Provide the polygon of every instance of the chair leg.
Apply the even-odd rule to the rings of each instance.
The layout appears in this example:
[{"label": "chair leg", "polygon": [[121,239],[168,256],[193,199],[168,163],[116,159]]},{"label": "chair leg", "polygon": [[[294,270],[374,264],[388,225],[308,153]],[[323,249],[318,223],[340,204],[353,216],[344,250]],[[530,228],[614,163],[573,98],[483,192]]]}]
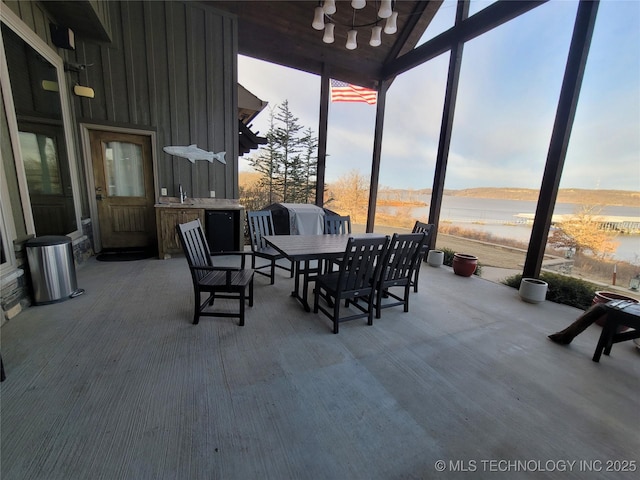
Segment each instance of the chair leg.
[{"label": "chair leg", "polygon": [[319,311],[319,300],[321,288],[316,285],[313,291],[314,295],[314,303],[313,312],[317,314]]},{"label": "chair leg", "polygon": [[195,290],[194,299],[194,312],[193,323],[194,325],[199,323],[200,303],[201,298],[200,296],[200,292],[197,290]]},{"label": "chair leg", "polygon": [[338,335],[339,331],[339,317],[340,303],[339,299],[336,298],[334,303],[333,318],[333,333]]},{"label": "chair leg", "polygon": [[239,326],[244,326],[245,324],[245,289],[246,288],[242,287],[239,293]]},{"label": "chair leg", "polygon": [[381,309],[382,297],[383,289],[379,288],[381,289],[377,289],[375,294],[376,296],[375,308],[376,312],[376,317],[377,319],[381,318],[381,313],[382,307]]},{"label": "chair leg", "polygon": [[270,284],[273,285],[275,281],[275,270],[276,260],[272,260],[271,262],[270,271]]},{"label": "chair leg", "polygon": [[373,294],[369,295],[368,304],[368,320],[367,324],[370,326],[373,325],[373,314],[374,310],[373,299]]},{"label": "chair leg", "polygon": [[249,284],[249,306],[252,307],[253,305],[253,278],[252,278]]},{"label": "chair leg", "polygon": [[[600,335],[592,360],[595,362],[598,362],[604,349],[605,354],[609,355],[611,348],[611,342],[616,329],[611,325],[613,324],[607,321],[604,326]],[[607,353],[607,347],[609,351]]]},{"label": "chair leg", "polygon": [[405,313],[409,311],[409,299],[410,289],[410,285],[408,282],[406,286],[405,285],[404,296],[404,311]]},{"label": "chair leg", "polygon": [[416,267],[414,277],[414,292],[418,293],[418,288],[419,274],[422,263],[422,259]]}]

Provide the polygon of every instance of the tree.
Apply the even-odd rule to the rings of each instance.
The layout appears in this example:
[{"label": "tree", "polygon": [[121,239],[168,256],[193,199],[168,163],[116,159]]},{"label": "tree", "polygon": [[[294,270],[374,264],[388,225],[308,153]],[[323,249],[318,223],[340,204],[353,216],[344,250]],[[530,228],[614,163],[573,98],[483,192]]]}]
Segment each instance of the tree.
[{"label": "tree", "polygon": [[266,135],[267,141],[266,146],[260,149],[250,162],[255,171],[261,174],[261,183],[268,192],[269,203],[280,201],[294,203],[308,203],[315,195],[315,180],[317,168],[317,139],[310,128],[301,133],[303,128],[289,108],[288,102],[286,99],[281,105],[270,111],[270,128]]},{"label": "tree", "polygon": [[346,174],[328,187],[329,203],[328,208],[335,210],[339,213],[345,215],[350,215],[353,223],[363,222],[366,219],[369,193],[368,180],[358,170],[351,170]]},{"label": "tree", "polygon": [[555,248],[565,248],[574,249],[576,253],[581,252],[590,253],[594,256],[602,258],[606,258],[616,251],[618,244],[615,240],[616,236],[599,228],[600,220],[598,216],[602,208],[596,206],[584,205],[579,211],[570,218],[562,221],[553,232],[548,241],[549,245]]}]

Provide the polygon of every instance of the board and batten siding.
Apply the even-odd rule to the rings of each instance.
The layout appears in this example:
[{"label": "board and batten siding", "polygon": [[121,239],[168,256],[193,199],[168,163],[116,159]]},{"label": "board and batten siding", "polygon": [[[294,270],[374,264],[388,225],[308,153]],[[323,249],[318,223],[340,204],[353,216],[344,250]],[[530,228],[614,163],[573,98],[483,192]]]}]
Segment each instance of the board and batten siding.
[{"label": "board and batten siding", "polygon": [[[76,74],[80,84],[92,87],[95,91],[95,99],[75,99],[77,116],[83,122],[109,124],[154,130],[157,134],[156,148],[159,188],[167,188],[169,195],[177,196],[179,183],[190,197],[208,197],[213,189],[217,198],[238,198],[237,159],[238,154],[237,111],[237,64],[236,19],[209,7],[188,2],[110,2],[112,44],[100,44],[82,40],[77,43],[74,62],[88,66]],[[196,144],[202,149],[215,152],[226,151],[227,165],[199,161],[192,165],[187,159],[171,156],[162,151],[162,146]]]},{"label": "board and batten siding", "polygon": [[[96,96],[92,99],[72,96],[73,108],[77,123],[99,124],[156,131],[157,188],[167,188],[169,196],[177,196],[179,183],[190,197],[209,197],[212,190],[218,198],[238,198],[237,53],[237,23],[235,17],[205,5],[189,2],[101,1],[102,15],[108,22],[112,40],[110,44],[76,36],[76,51],[56,49],[67,62],[87,66],[79,71],[68,71],[67,76],[70,88],[76,84],[92,87]],[[40,2],[14,2],[5,2],[30,28],[51,45],[49,25],[53,17]],[[162,146],[196,144],[204,150],[217,152],[226,151],[227,165],[199,161],[194,164],[183,158],[174,157],[163,152]],[[76,145],[79,159],[81,149]]]}]

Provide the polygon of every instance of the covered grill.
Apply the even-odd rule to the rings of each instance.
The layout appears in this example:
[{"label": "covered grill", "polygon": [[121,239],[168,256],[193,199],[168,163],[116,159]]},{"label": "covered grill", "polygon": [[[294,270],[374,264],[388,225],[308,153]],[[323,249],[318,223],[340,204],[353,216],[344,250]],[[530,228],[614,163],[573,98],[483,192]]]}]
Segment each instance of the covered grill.
[{"label": "covered grill", "polygon": [[290,203],[274,203],[262,209],[265,210],[271,210],[273,219],[275,234],[298,234],[303,235],[322,234],[324,229],[324,215],[336,215],[331,210],[310,204]]}]

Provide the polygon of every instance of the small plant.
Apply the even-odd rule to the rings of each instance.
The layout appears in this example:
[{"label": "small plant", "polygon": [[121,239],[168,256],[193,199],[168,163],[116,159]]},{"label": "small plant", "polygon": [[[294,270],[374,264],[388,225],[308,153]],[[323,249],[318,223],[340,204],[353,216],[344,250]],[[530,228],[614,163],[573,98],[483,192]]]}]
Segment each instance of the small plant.
[{"label": "small plant", "polygon": [[[599,287],[595,284],[583,280],[547,272],[543,272],[539,278],[548,283],[547,300],[557,303],[564,304],[585,310],[591,306],[595,292]],[[502,280],[502,283],[514,288],[519,288],[522,277],[521,273]]]}]

